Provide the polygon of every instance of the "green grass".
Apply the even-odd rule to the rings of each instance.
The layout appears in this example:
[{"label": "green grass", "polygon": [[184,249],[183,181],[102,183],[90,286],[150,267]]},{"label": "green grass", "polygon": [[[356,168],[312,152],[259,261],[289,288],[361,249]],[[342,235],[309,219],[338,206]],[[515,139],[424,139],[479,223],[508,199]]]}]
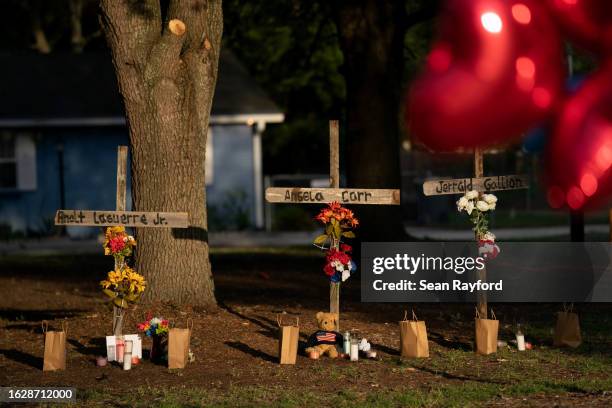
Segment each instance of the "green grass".
[{"label": "green grass", "polygon": [[458,383],[391,390],[372,390],[366,389],[362,391],[344,390],[341,381],[338,385],[338,391],[332,393],[320,391],[292,390],[282,387],[235,387],[225,391],[215,390],[209,391],[184,388],[173,388],[167,389],[140,387],[134,393],[117,396],[113,396],[97,391],[82,392],[79,396],[79,404],[85,406],[104,405],[144,407],[152,406],[165,407],[196,407],[203,406],[226,407],[256,407],[261,406],[284,407],[295,407],[314,406],[318,404],[339,407],[452,407],[485,406],[488,401],[500,398],[527,397],[531,395],[562,395],[567,393],[593,395],[612,390],[612,379],[608,377],[601,379],[582,378],[574,380],[560,380],[542,379],[532,375],[527,375],[520,380],[502,384],[487,382],[466,381]]}]

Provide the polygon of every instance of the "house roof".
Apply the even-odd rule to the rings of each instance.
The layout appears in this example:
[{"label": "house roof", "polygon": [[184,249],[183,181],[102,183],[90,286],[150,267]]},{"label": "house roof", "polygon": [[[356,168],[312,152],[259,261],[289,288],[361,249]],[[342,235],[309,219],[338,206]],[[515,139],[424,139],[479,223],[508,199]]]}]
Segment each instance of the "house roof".
[{"label": "house roof", "polygon": [[[9,127],[38,126],[58,126],[121,125],[125,123],[123,109],[111,60],[108,54],[44,54],[0,55],[0,126]],[[219,75],[213,102],[211,123],[225,123],[281,122],[285,119],[282,113],[250,76],[247,70],[230,51],[224,50],[221,54],[219,65]]]}]

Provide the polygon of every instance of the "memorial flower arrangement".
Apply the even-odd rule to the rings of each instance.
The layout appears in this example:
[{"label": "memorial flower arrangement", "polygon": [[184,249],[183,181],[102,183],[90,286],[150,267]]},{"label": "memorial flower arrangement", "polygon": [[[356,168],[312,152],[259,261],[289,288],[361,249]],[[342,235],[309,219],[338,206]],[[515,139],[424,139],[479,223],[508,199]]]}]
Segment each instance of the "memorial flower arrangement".
[{"label": "memorial flower arrangement", "polygon": [[137,329],[152,339],[152,344],[149,356],[152,361],[159,361],[165,354],[165,349],[167,345],[165,341],[169,332],[169,321],[161,317],[153,317],[148,313],[146,320],[141,323],[137,324]]},{"label": "memorial flower arrangement", "polygon": [[136,245],[136,242],[133,236],[127,234],[123,226],[117,226],[115,227],[108,227],[105,232],[105,239],[103,245],[105,255],[111,255],[116,258],[119,257],[123,259],[132,255],[133,249]]},{"label": "memorial flower arrangement", "polygon": [[356,234],[351,230],[358,226],[359,222],[351,210],[341,206],[338,202],[331,202],[327,207],[323,208],[315,218],[315,220],[320,221],[325,227],[325,233],[318,236],[314,241],[315,245],[322,246],[330,239],[333,247],[334,241],[339,242],[343,237],[348,238],[354,238]]},{"label": "memorial flower arrangement", "polygon": [[140,298],[145,289],[146,285],[145,278],[127,265],[126,258],[131,257],[136,246],[136,240],[132,236],[128,234],[123,226],[106,227],[103,247],[105,255],[112,255],[114,259],[114,269],[107,274],[107,278],[100,282],[101,287],[104,294],[109,297],[113,307],[113,333],[116,335],[121,335],[123,322],[125,311],[130,305],[137,302]]},{"label": "memorial flower arrangement", "polygon": [[[313,244],[326,251],[326,262],[324,268],[325,274],[329,277],[330,281],[336,283],[345,281],[356,270],[356,266],[350,254],[352,249],[349,245],[342,243],[342,238],[355,238],[354,229],[360,224],[352,211],[342,206],[337,202],[332,202],[326,207],[322,209],[315,219],[323,224],[325,229],[324,233],[316,237]],[[329,240],[329,247],[324,246]]]},{"label": "memorial flower arrangement", "polygon": [[352,249],[349,245],[341,244],[339,249],[331,248],[327,251],[326,258],[326,262],[324,269],[325,274],[329,277],[331,282],[345,282],[356,269],[356,265],[353,261],[350,255]]},{"label": "memorial flower arrangement", "polygon": [[169,330],[169,321],[161,317],[152,317],[148,316],[144,322],[137,324],[137,329],[142,332],[148,337],[163,336],[167,335]]},{"label": "memorial flower arrangement", "polygon": [[123,265],[122,269],[118,269],[108,272],[107,279],[101,281],[100,284],[103,288],[103,292],[109,297],[114,305],[120,308],[127,308],[129,304],[137,302],[140,298],[146,287],[146,283],[143,276],[139,274],[127,265]]},{"label": "memorial flower arrangement", "polygon": [[471,190],[459,199],[456,204],[459,213],[466,211],[473,225],[473,230],[478,241],[479,250],[479,254],[489,261],[494,258],[499,254],[500,250],[495,241],[495,235],[489,231],[488,227],[489,221],[489,213],[496,209],[497,197],[492,194],[482,194],[475,190]]}]

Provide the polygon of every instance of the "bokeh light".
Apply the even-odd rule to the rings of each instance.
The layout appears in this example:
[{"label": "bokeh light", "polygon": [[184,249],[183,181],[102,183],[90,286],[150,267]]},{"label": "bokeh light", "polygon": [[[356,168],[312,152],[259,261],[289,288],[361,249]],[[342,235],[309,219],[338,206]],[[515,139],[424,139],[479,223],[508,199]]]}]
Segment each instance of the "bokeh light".
[{"label": "bokeh light", "polygon": [[493,12],[486,12],[481,15],[481,22],[485,30],[491,33],[497,34],[501,32],[503,26],[502,21],[500,17],[497,13]]},{"label": "bokeh light", "polygon": [[588,197],[592,196],[597,190],[598,186],[598,182],[596,177],[591,173],[585,173],[582,177],[580,181],[580,187],[584,194]]},{"label": "bokeh light", "polygon": [[512,6],[511,11],[513,17],[518,23],[523,24],[529,24],[531,21],[531,11],[526,5],[521,3],[517,3]]},{"label": "bokeh light", "polygon": [[521,77],[528,78],[532,78],[535,76],[536,68],[534,63],[532,59],[523,56],[516,59],[515,66],[517,72]]},{"label": "bokeh light", "polygon": [[567,203],[570,208],[575,210],[581,208],[585,202],[585,198],[584,194],[581,189],[576,186],[572,186],[568,191],[566,197]]}]

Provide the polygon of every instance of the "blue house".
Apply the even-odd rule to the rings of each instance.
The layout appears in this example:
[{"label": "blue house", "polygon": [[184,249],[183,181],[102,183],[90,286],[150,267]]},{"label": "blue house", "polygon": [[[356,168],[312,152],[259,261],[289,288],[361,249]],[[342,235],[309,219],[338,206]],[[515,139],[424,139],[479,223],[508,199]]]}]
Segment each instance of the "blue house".
[{"label": "blue house", "polygon": [[[44,235],[52,231],[55,211],[60,208],[113,209],[115,204],[116,147],[129,144],[126,123],[110,57],[102,54],[83,54],[47,55],[0,55],[0,199],[0,228],[13,234]],[[233,54],[225,50],[220,57],[219,74],[212,110],[207,148],[206,171],[207,198],[211,228],[260,228],[264,226],[261,138],[267,124],[283,122],[284,116],[256,84]],[[95,235],[95,229],[68,228],[69,236]]]}]

